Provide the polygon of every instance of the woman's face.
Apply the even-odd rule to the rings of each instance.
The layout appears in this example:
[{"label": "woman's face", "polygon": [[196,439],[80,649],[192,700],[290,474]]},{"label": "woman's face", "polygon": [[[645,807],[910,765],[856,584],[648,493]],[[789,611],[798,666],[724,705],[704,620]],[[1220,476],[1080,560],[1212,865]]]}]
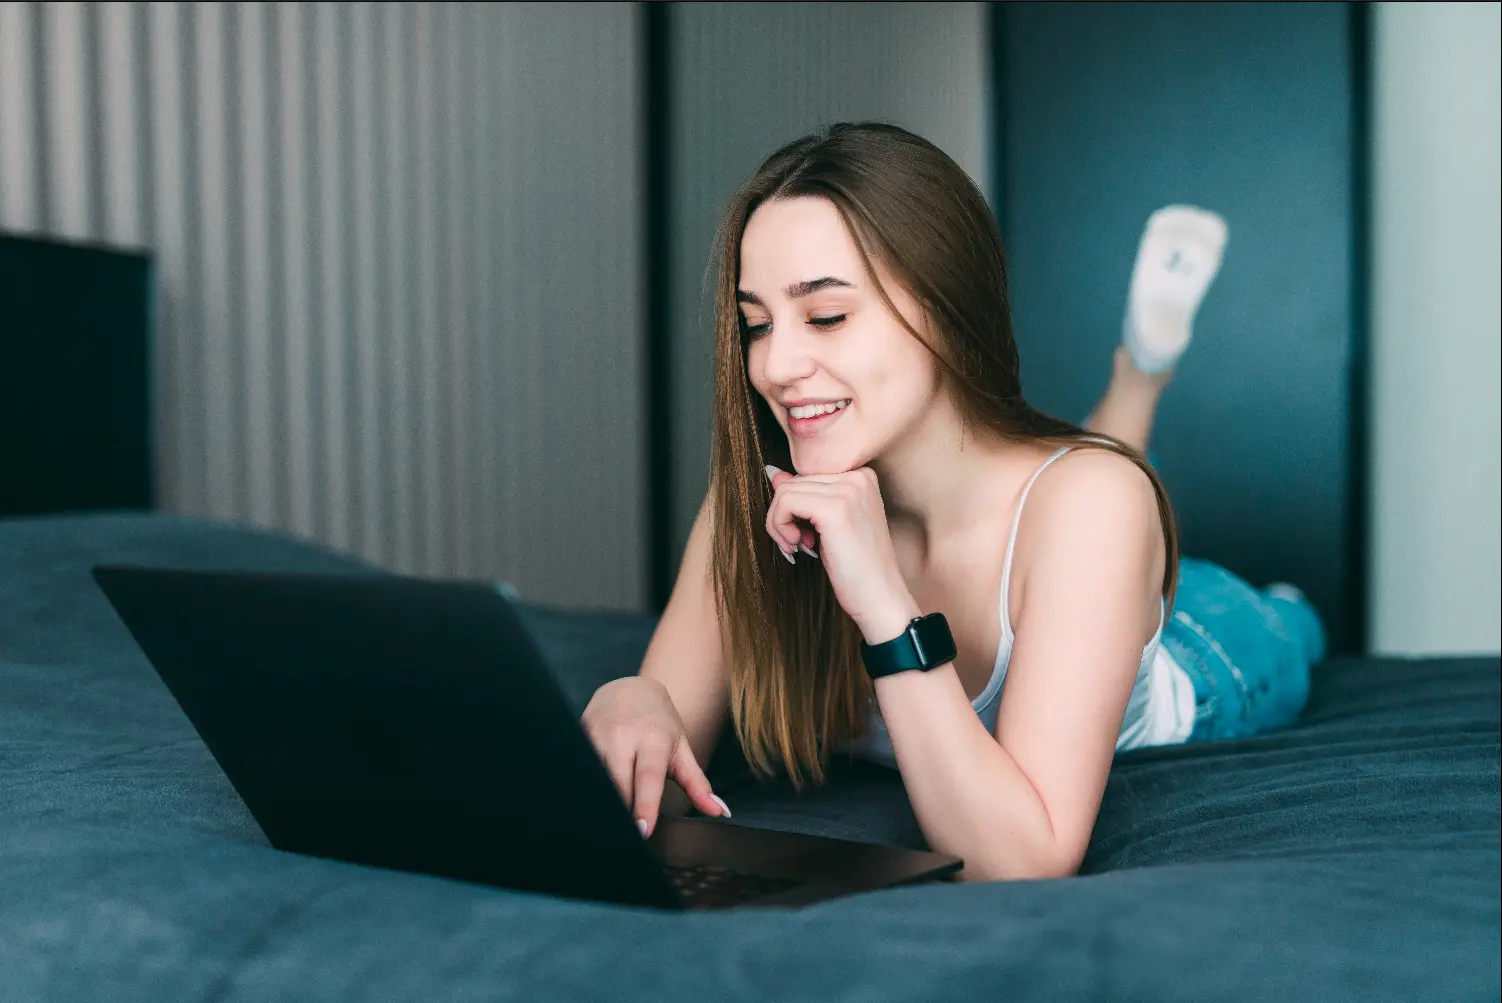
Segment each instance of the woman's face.
[{"label": "woman's face", "polygon": [[[893,316],[868,278],[858,251],[834,204],[823,198],[803,197],[763,202],[749,218],[741,243],[738,299],[749,342],[748,369],[753,386],[766,401],[788,438],[795,472],[806,475],[842,473],[869,464],[921,418],[939,394],[939,370],[928,349]],[[878,275],[889,296],[910,325],[922,331],[922,312],[917,303],[876,264]]]}]

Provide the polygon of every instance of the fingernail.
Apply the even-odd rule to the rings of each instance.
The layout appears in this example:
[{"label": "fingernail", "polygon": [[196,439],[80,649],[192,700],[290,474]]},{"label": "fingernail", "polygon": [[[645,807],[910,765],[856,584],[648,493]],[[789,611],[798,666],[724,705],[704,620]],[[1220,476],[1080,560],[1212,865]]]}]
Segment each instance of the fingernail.
[{"label": "fingernail", "polygon": [[782,472],[780,469],[772,465],[768,464],[764,468],[765,473],[769,481],[774,479],[777,474]]},{"label": "fingernail", "polygon": [[638,818],[636,821],[636,826],[642,838],[647,838],[649,831],[648,823],[643,819]]},{"label": "fingernail", "polygon": [[816,553],[806,545],[800,543],[799,549],[809,556],[815,559],[819,559],[819,555]]},{"label": "fingernail", "polygon": [[720,807],[722,817],[729,818],[733,815],[724,800],[717,795],[712,794],[711,798]]},{"label": "fingernail", "polygon": [[794,553],[782,548],[779,544],[779,549],[783,555],[788,561],[791,564],[796,564]]}]

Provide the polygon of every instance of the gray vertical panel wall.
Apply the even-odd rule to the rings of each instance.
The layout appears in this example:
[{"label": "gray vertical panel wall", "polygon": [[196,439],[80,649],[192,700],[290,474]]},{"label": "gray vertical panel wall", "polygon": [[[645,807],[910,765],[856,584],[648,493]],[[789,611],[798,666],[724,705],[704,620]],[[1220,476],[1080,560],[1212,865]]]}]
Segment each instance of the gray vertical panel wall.
[{"label": "gray vertical panel wall", "polygon": [[1170,202],[1200,203],[1226,215],[1230,234],[1222,270],[1198,315],[1192,344],[1162,402],[1152,448],[1176,505],[1185,552],[1223,564],[1259,584],[1284,579],[1303,587],[1326,617],[1336,650],[1360,646],[1361,554],[1355,383],[1361,309],[1356,271],[1359,177],[1354,138],[1357,78],[1350,4],[1019,4],[1005,6],[1004,231],[1010,254],[1014,317],[1028,399],[1063,418],[1082,421],[1106,386],[1138,238],[1151,211]]},{"label": "gray vertical panel wall", "polygon": [[644,599],[639,348],[639,120],[635,18],[628,4],[0,3],[0,229],[153,251],[158,263],[157,404],[160,506],[171,511],[257,524],[312,538],[402,571],[506,577],[531,598],[568,605],[639,607]]},{"label": "gray vertical panel wall", "polygon": [[707,298],[706,270],[717,220],[732,192],[777,145],[838,120],[883,119],[915,130],[945,150],[984,187],[987,177],[988,69],[984,3],[872,4],[823,3],[741,4],[672,4],[673,104],[671,111],[671,224],[674,237],[672,343],[673,554],[676,562],[707,484],[712,393],[712,337]]}]

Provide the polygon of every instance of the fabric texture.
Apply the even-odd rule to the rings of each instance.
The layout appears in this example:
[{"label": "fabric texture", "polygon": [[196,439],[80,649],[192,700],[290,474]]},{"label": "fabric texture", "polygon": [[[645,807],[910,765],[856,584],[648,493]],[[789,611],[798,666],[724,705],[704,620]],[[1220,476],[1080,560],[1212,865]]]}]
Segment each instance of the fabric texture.
[{"label": "fabric texture", "polygon": [[1186,558],[1181,561],[1181,578],[1172,616],[1164,633],[1163,646],[1192,683],[1195,704],[1190,741],[1246,737],[1284,727],[1296,720],[1309,694],[1311,663],[1323,656],[1324,640],[1317,612],[1294,590],[1258,590],[1238,576],[1210,562]]},{"label": "fabric texture", "polygon": [[[671,1000],[901,1001],[1115,999],[1360,1001],[1388,999],[1496,1000],[1499,977],[1499,663],[1497,659],[1341,660],[1318,668],[1302,719],[1275,735],[1126,753],[1114,765],[1082,876],[1066,880],[916,887],[865,894],[795,911],[670,914],[567,901],[274,851],[88,575],[96,561],[286,570],[355,570],[355,562],[285,538],[189,520],[104,516],[0,522],[0,999],[10,1003],[166,1003],[170,1001]],[[838,760],[830,787],[797,795],[785,781],[754,782],[728,742],[713,767],[718,789],[743,823],[918,846],[922,839],[898,777],[881,766]],[[653,626],[649,617],[522,609],[576,707],[606,679],[635,671]]]}]

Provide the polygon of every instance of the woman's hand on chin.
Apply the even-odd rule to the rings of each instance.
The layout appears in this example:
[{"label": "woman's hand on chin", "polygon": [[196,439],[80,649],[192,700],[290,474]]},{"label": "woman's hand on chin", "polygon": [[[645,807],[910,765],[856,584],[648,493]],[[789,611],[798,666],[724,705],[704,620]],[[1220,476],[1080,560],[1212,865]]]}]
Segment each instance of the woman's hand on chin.
[{"label": "woman's hand on chin", "polygon": [[866,466],[841,474],[796,476],[768,465],[766,471],[775,493],[766,518],[766,531],[789,561],[795,561],[798,550],[820,560],[842,608],[856,622],[869,644],[896,638],[919,611],[899,571],[875,472]]}]

